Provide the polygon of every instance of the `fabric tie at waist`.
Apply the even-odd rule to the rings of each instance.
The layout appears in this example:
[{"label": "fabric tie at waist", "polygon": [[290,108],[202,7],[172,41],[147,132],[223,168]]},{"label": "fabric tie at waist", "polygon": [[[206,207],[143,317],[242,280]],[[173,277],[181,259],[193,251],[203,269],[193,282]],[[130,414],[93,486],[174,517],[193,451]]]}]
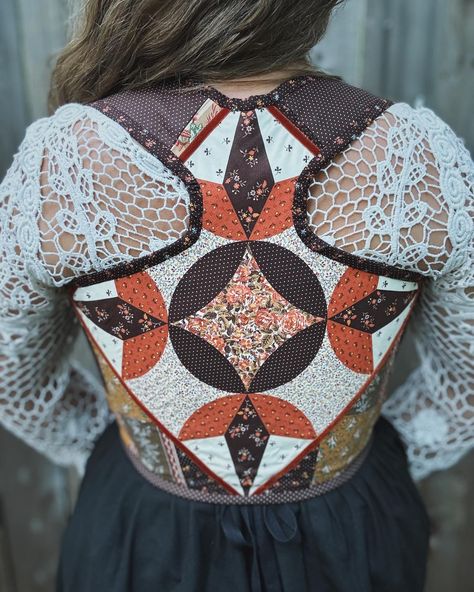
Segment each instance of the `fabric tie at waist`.
[{"label": "fabric tie at waist", "polygon": [[[271,504],[267,505],[241,506],[227,505],[221,506],[221,527],[227,539],[237,546],[252,548],[252,569],[251,578],[252,592],[282,592],[282,587],[277,575],[279,571],[274,550],[274,543],[299,542],[300,539],[295,511],[288,504]],[[272,574],[272,582],[265,585],[261,566],[265,566],[265,572]]]}]

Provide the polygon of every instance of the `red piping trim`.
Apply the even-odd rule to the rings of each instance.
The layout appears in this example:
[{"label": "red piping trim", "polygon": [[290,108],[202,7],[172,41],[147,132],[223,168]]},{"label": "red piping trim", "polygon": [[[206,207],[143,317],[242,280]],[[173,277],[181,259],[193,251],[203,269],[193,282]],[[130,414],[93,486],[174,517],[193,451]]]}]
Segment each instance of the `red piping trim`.
[{"label": "red piping trim", "polygon": [[209,135],[225,117],[229,112],[230,114],[230,109],[222,108],[208,124],[205,128],[203,128],[193,141],[179,156],[180,160],[184,162],[189,158]]},{"label": "red piping trim", "polygon": [[302,131],[275,106],[266,107],[278,121],[289,131],[309,150],[316,155],[320,154],[321,152],[320,148],[309,139],[306,135],[301,132]]}]

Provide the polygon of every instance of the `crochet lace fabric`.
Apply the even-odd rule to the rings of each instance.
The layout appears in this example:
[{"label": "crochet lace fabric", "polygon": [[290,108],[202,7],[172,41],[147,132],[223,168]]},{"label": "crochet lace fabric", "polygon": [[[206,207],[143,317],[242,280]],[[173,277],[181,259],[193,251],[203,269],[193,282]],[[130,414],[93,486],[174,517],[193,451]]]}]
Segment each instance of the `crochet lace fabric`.
[{"label": "crochet lace fabric", "polygon": [[[182,180],[140,144],[120,125],[93,107],[70,103],[30,125],[0,189],[0,423],[55,462],[75,465],[82,468],[95,440],[112,418],[101,381],[71,358],[71,350],[80,325],[68,300],[66,286],[74,278],[147,255],[185,236],[190,220],[190,197]],[[432,110],[397,102],[376,118],[369,127],[312,179],[309,190],[307,221],[325,242],[350,253],[427,276],[410,327],[421,362],[404,383],[392,392],[382,411],[400,432],[406,444],[413,477],[419,479],[438,469],[449,467],[474,445],[473,344],[474,165],[463,141]]]}]

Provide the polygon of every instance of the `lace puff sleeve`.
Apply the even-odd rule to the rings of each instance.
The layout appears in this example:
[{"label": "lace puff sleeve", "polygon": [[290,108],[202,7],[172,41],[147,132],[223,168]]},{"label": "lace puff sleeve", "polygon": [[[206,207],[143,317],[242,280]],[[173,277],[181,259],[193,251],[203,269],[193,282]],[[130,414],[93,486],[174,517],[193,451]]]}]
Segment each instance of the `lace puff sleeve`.
[{"label": "lace puff sleeve", "polygon": [[[74,188],[73,169],[67,167],[72,155],[64,152],[60,163],[53,152],[68,149],[66,144],[53,146],[51,138],[58,138],[57,131],[64,111],[56,115],[38,120],[27,128],[26,134],[0,187],[0,424],[58,464],[76,466],[81,472],[95,440],[104,429],[110,418],[102,384],[92,373],[81,367],[70,356],[79,327],[62,284],[69,278],[59,274],[66,266],[58,234],[54,237],[48,227],[52,212],[57,207],[49,197],[60,194],[65,195]],[[63,211],[64,224],[67,213]]]},{"label": "lace puff sleeve", "polygon": [[82,471],[96,439],[113,418],[106,401],[104,384],[70,355],[81,326],[67,298],[67,285],[71,279],[149,253],[179,238],[186,230],[188,223],[188,195],[185,185],[160,162],[139,146],[123,128],[91,107],[75,104],[68,104],[59,108],[54,115],[38,120],[28,127],[25,137],[0,187],[0,424],[58,464],[74,464]]},{"label": "lace puff sleeve", "polygon": [[[416,205],[416,211],[405,211],[398,225],[398,244],[411,234],[413,240],[401,250],[399,262],[422,271],[427,277],[412,323],[409,327],[419,358],[419,364],[402,385],[396,388],[384,405],[382,413],[392,421],[405,443],[412,475],[418,481],[434,471],[449,468],[474,446],[474,164],[463,140],[430,109],[423,107],[412,108],[404,103],[394,107],[394,113],[401,119],[405,134],[395,134],[395,138],[407,137],[410,129],[412,147],[407,157],[405,188],[411,188],[410,204]],[[391,157],[403,148],[404,142],[393,141]],[[423,186],[418,181],[424,177]],[[412,202],[414,192],[417,200]]]}]

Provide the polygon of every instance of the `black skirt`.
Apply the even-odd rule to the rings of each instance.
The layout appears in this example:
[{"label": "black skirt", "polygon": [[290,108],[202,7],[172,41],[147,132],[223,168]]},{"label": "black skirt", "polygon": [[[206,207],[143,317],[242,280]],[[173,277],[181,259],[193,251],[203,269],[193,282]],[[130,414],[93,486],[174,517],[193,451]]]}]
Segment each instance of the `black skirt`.
[{"label": "black skirt", "polygon": [[57,592],[219,592],[227,589],[239,592],[423,592],[429,548],[430,520],[417,488],[408,471],[406,454],[398,433],[385,418],[380,417],[375,427],[373,444],[362,466],[352,478],[329,493],[295,503],[240,506],[191,501],[158,489],[143,478],[132,465],[121,444],[116,424],[112,424],[99,439],[88,462],[75,509],[64,532],[57,578]]}]

